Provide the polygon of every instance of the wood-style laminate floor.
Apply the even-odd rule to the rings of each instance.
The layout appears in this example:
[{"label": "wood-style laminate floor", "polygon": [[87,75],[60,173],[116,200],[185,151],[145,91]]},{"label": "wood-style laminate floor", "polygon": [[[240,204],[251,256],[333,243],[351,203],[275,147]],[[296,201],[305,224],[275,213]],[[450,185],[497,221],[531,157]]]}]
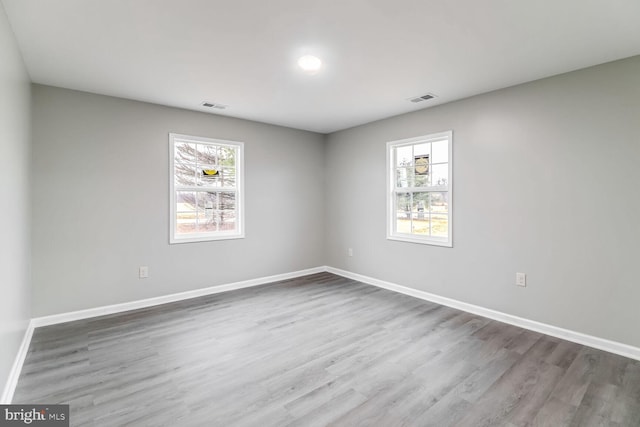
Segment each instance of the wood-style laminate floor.
[{"label": "wood-style laminate floor", "polygon": [[120,426],[124,425],[215,426],[530,426],[640,426],[640,366],[639,362],[325,273],[248,289],[218,294],[136,311],[36,329],[14,397],[14,403],[70,403],[72,425]]}]

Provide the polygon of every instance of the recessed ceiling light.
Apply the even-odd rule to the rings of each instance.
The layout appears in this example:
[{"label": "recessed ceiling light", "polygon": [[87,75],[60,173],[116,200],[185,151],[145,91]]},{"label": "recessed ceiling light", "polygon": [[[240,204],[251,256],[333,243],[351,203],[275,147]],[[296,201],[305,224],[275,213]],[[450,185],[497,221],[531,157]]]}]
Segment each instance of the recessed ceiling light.
[{"label": "recessed ceiling light", "polygon": [[322,65],[322,63],[320,59],[312,55],[307,55],[300,57],[298,61],[298,65],[305,73],[310,74],[314,74],[318,72]]}]

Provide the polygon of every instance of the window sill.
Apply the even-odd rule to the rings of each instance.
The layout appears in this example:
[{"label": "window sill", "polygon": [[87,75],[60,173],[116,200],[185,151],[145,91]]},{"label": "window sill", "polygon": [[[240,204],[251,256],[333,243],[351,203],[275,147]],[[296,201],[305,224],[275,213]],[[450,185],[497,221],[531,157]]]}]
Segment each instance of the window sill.
[{"label": "window sill", "polygon": [[193,234],[186,237],[178,237],[180,238],[172,237],[169,243],[172,244],[193,243],[213,241],[226,240],[241,239],[245,238],[244,233],[240,234],[233,233],[235,234],[218,234],[214,235],[202,234]]},{"label": "window sill", "polygon": [[452,242],[444,238],[435,238],[431,237],[427,238],[423,237],[418,237],[410,235],[388,235],[387,240],[401,241],[404,242],[443,247],[453,248]]}]

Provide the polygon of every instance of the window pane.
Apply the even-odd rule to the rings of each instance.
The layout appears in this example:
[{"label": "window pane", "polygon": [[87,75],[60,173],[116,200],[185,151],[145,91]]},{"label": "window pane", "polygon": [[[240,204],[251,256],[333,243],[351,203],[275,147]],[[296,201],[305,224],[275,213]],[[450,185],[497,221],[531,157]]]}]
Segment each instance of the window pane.
[{"label": "window pane", "polygon": [[218,148],[216,145],[202,144],[198,144],[196,148],[197,148],[197,159],[199,166],[203,167],[207,165],[214,166],[218,164],[217,158],[217,154]]},{"label": "window pane", "polygon": [[448,185],[448,164],[444,164],[440,165],[431,165],[431,185],[436,186],[444,186]]},{"label": "window pane", "polygon": [[431,143],[422,143],[414,146],[414,156],[415,178],[415,182],[414,186],[419,187],[428,186],[430,182],[429,176],[430,164],[430,157]]},{"label": "window pane", "polygon": [[177,186],[192,186],[195,184],[196,174],[196,170],[195,165],[175,160],[174,168],[175,184]]},{"label": "window pane", "polygon": [[221,182],[220,178],[221,176],[221,172],[218,168],[204,167],[200,167],[197,171],[197,185],[204,187],[221,187]]},{"label": "window pane", "polygon": [[225,231],[232,231],[236,229],[236,212],[231,210],[224,210],[220,212],[220,230]]},{"label": "window pane", "polygon": [[448,213],[448,204],[449,204],[448,200],[449,194],[446,192],[430,192],[430,209],[432,213]]},{"label": "window pane", "polygon": [[425,156],[429,156],[431,153],[431,144],[429,143],[423,143],[414,146],[414,157]]},{"label": "window pane", "polygon": [[236,168],[231,168],[225,167],[220,170],[220,187],[235,188],[236,184]]},{"label": "window pane", "polygon": [[407,234],[411,234],[411,218],[407,219],[399,216],[397,220],[396,221],[396,232],[398,233]]},{"label": "window pane", "polygon": [[396,154],[396,166],[408,166],[412,165],[413,158],[412,151],[412,146],[405,146],[401,147],[397,147],[395,150]]},{"label": "window pane", "polygon": [[432,224],[431,234],[436,237],[440,237],[447,238],[448,236],[448,217],[445,215],[441,215],[431,214],[431,226]]},{"label": "window pane", "polygon": [[197,209],[199,214],[199,218],[205,218],[209,220],[213,220],[214,216],[214,210],[217,209],[217,204],[218,198],[216,192],[198,192],[198,198]]},{"label": "window pane", "polygon": [[219,146],[219,164],[225,166],[236,166],[236,155],[237,149],[233,147],[223,146]]},{"label": "window pane", "polygon": [[410,218],[411,207],[412,203],[411,193],[396,193],[395,198],[396,198],[395,205],[398,216],[405,216],[406,218]]},{"label": "window pane", "polygon": [[176,232],[180,234],[197,232],[196,194],[193,192],[184,192],[178,191],[176,194]]},{"label": "window pane", "polygon": [[413,179],[413,186],[418,187],[425,187],[430,186],[431,181],[430,176],[428,172],[428,163],[422,163],[425,161],[424,158],[418,158],[417,161],[421,163],[416,166],[415,171],[415,175]]},{"label": "window pane", "polygon": [[176,191],[176,212],[191,212],[196,210],[196,198],[194,192],[190,192]]},{"label": "window pane", "polygon": [[219,209],[224,210],[235,210],[236,208],[236,194],[232,192],[221,192],[220,195],[220,202]]},{"label": "window pane", "polygon": [[425,192],[421,193],[414,193],[413,196],[412,208],[412,212],[414,212],[414,218],[418,218],[417,214],[428,214],[429,210],[429,193]]},{"label": "window pane", "polygon": [[216,218],[208,218],[203,220],[199,220],[198,229],[199,232],[214,232],[218,230],[218,225],[215,219]]},{"label": "window pane", "polygon": [[176,234],[182,234],[193,233],[197,231],[195,213],[188,214],[193,218],[186,217],[182,214],[179,213],[176,224]]},{"label": "window pane", "polygon": [[397,168],[396,171],[396,186],[401,188],[408,187],[413,185],[413,175],[414,173],[413,168]]},{"label": "window pane", "polygon": [[448,163],[448,141],[439,141],[432,144],[432,163]]},{"label": "window pane", "polygon": [[186,143],[175,143],[175,150],[174,154],[176,163],[180,161],[184,163],[196,163],[196,144]]},{"label": "window pane", "polygon": [[419,168],[407,167],[405,168],[400,168],[396,169],[396,186],[400,188],[415,187],[426,187],[431,185],[431,179],[428,173],[423,174],[416,171]]},{"label": "window pane", "polygon": [[412,222],[412,234],[425,235],[430,235],[430,225],[429,216],[427,212],[426,216],[423,214],[413,214],[415,215]]},{"label": "window pane", "polygon": [[429,193],[413,193],[412,198],[412,234],[429,235]]},{"label": "window pane", "polygon": [[410,193],[397,193],[395,196],[396,224],[396,228],[397,232],[406,234],[411,233],[411,205],[412,201]]},{"label": "window pane", "polygon": [[428,175],[430,167],[430,156],[431,155],[427,154],[414,155],[414,160],[415,172],[416,176],[423,175],[425,176]]}]

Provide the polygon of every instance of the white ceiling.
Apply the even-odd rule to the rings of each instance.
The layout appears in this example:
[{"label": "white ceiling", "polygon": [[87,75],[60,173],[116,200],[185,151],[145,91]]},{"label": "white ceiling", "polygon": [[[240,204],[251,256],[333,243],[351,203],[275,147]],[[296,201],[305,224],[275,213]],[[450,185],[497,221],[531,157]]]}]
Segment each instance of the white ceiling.
[{"label": "white ceiling", "polygon": [[[139,100],[327,133],[410,111],[605,62],[640,54],[640,0],[224,0],[2,0],[33,82]],[[321,72],[313,76],[306,75],[296,67],[297,57],[309,53],[320,57],[325,64]],[[430,91],[439,96],[434,100],[412,105],[407,99]],[[229,105],[228,110],[210,110],[200,106],[204,100]]]}]

